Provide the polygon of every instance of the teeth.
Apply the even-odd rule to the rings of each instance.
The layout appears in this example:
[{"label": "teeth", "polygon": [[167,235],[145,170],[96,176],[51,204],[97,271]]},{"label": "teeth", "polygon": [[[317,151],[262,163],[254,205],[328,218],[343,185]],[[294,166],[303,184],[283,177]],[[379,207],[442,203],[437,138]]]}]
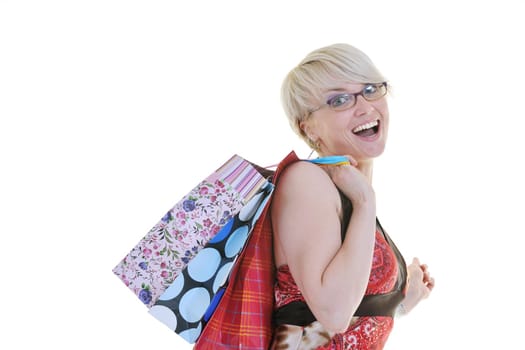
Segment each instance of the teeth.
[{"label": "teeth", "polygon": [[378,121],[377,120],[358,126],[352,130],[354,134],[355,133],[360,132],[360,131],[372,128],[377,126],[378,125]]}]

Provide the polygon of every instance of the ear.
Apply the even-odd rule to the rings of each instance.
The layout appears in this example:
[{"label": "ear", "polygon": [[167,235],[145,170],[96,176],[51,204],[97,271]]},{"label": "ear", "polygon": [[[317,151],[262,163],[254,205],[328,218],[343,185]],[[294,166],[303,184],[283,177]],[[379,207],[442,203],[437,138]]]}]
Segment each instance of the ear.
[{"label": "ear", "polygon": [[301,129],[308,138],[314,143],[318,140],[318,136],[315,132],[314,129],[307,120],[304,120],[299,123],[300,130]]}]

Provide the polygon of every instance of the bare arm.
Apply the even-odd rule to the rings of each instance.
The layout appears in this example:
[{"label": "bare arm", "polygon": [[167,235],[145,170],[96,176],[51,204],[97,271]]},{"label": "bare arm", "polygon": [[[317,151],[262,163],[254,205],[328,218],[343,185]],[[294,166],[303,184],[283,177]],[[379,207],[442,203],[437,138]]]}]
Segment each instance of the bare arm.
[{"label": "bare arm", "polygon": [[[288,264],[291,272],[308,305],[317,319],[328,331],[340,332],[346,329],[365,292],[369,276],[375,239],[375,196],[365,177],[355,167],[347,166],[335,167],[327,172],[321,170],[318,166],[303,162],[299,162],[292,165],[283,175],[277,187],[272,206],[272,220],[276,237],[276,264]],[[353,206],[352,218],[347,229],[345,241],[341,244],[341,234],[340,229],[341,209],[339,196],[335,184],[351,199]]]}]

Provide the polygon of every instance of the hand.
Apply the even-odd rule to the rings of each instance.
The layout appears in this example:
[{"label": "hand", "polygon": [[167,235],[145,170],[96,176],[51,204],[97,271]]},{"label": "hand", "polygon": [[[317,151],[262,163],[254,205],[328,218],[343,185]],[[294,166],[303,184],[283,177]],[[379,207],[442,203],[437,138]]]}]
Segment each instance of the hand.
[{"label": "hand", "polygon": [[408,274],[408,284],[407,293],[402,303],[403,308],[406,313],[410,312],[421,300],[425,299],[429,296],[435,285],[434,278],[431,277],[426,264],[421,264],[417,258],[414,258],[411,264],[407,266]]},{"label": "hand", "polygon": [[325,169],[334,183],[350,200],[354,207],[362,203],[375,203],[375,194],[369,180],[357,167],[358,164],[356,160],[349,156],[345,156],[348,158],[350,164],[346,165],[324,166],[323,169]]}]

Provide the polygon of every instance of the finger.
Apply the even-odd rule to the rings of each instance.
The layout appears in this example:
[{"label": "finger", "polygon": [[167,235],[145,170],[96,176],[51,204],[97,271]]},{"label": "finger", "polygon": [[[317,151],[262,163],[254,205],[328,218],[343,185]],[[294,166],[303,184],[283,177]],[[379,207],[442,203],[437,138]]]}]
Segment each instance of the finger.
[{"label": "finger", "polygon": [[430,274],[428,270],[423,270],[423,279],[425,280],[429,280],[430,278]]},{"label": "finger", "polygon": [[416,269],[413,269],[409,275],[410,275],[410,279],[414,281],[423,282],[424,280],[424,276],[422,272],[419,268],[414,268]]},{"label": "finger", "polygon": [[348,160],[351,165],[355,167],[357,167],[358,163],[354,158],[349,155],[345,155],[345,156]]},{"label": "finger", "polygon": [[434,278],[431,278],[427,284],[427,289],[428,287],[429,291],[432,291],[435,286],[435,282]]},{"label": "finger", "polygon": [[412,263],[419,266],[421,265],[419,259],[416,257],[414,257],[412,261]]}]

